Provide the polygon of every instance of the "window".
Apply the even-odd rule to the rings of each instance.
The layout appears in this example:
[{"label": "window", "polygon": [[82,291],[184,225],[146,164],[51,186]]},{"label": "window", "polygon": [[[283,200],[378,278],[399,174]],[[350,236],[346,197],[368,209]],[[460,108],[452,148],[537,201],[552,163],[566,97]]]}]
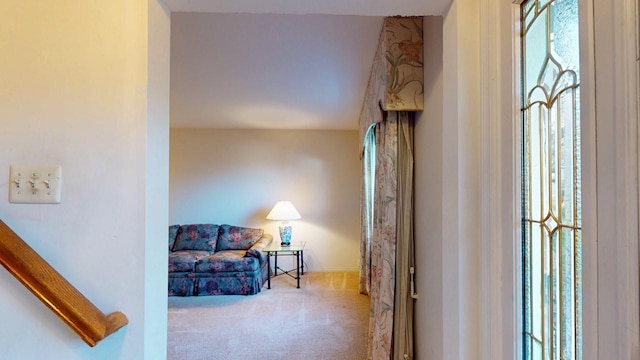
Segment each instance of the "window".
[{"label": "window", "polygon": [[521,5],[522,39],[522,194],[523,358],[529,360],[566,360],[582,358],[582,332],[581,328],[582,310],[581,208],[580,147],[578,0],[528,0]]},{"label": "window", "polygon": [[363,219],[363,225],[370,243],[373,236],[373,214],[375,179],[376,148],[375,139],[375,123],[368,128],[366,132],[364,142],[363,165],[363,177],[364,181],[363,186],[363,195],[365,199],[364,204],[365,219]]}]

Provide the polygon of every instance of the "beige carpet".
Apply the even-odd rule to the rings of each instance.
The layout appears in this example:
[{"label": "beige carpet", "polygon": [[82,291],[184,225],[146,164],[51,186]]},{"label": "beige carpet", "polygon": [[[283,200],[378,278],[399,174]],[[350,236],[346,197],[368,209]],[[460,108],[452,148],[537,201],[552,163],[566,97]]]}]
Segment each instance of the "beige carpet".
[{"label": "beige carpet", "polygon": [[302,276],[300,289],[295,288],[295,280],[285,275],[272,279],[271,289],[266,289],[266,283],[261,293],[250,296],[169,297],[168,315],[168,360],[265,360],[302,359],[361,360],[366,358],[366,332],[368,324],[369,300],[367,296],[358,294],[358,274],[354,272],[317,273],[311,272]]}]

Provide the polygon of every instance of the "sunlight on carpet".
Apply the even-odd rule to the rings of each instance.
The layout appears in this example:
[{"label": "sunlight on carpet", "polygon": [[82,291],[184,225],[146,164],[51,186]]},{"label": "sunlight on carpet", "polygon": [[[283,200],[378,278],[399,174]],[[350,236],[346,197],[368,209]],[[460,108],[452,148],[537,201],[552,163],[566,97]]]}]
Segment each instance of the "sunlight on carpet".
[{"label": "sunlight on carpet", "polygon": [[168,360],[239,360],[322,359],[361,360],[366,358],[366,334],[368,325],[369,297],[358,293],[358,272],[313,273],[302,275],[300,289],[296,288],[295,280],[286,276],[272,278],[271,289],[266,289],[266,283],[261,293],[250,296],[234,296],[170,297],[168,313]]}]

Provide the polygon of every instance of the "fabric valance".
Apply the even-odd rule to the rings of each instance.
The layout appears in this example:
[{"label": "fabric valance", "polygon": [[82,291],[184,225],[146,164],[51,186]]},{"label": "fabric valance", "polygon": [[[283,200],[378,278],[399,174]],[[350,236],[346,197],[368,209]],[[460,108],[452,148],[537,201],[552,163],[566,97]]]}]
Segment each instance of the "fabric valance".
[{"label": "fabric valance", "polygon": [[367,128],[374,123],[378,123],[383,120],[382,111],[422,111],[424,106],[423,31],[423,17],[387,17],[384,21],[372,67],[359,120],[360,140],[361,147]]}]

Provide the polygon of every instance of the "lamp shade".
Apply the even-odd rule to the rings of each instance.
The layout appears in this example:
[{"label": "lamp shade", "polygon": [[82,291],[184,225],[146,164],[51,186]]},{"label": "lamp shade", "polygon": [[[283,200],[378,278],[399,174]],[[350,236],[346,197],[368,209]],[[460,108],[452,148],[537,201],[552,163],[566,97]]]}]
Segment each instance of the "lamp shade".
[{"label": "lamp shade", "polygon": [[301,215],[290,201],[278,201],[271,211],[269,213],[266,218],[268,220],[280,220],[284,221],[301,219]]}]

